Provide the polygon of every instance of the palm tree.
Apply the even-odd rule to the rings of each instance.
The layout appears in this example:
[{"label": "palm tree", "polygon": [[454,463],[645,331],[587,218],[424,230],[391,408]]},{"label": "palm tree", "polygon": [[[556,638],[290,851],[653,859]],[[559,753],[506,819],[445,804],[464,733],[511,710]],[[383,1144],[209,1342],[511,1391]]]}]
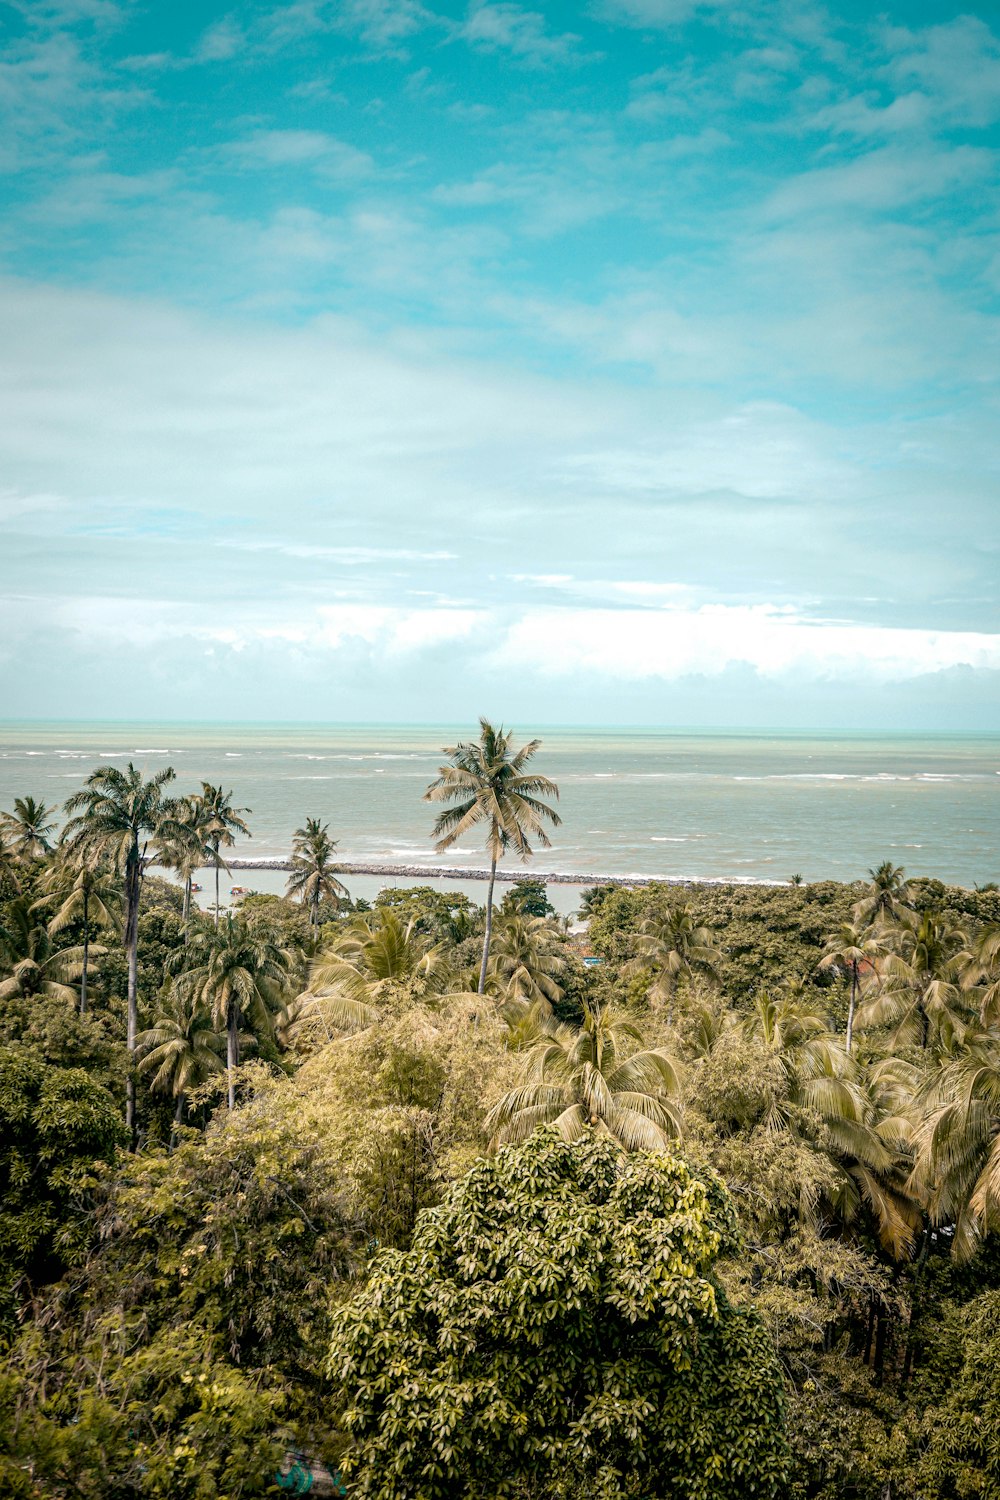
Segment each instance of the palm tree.
[{"label": "palm tree", "polygon": [[82,923],[83,935],[80,980],[80,1015],[87,1013],[91,928],[120,929],[121,893],[113,877],[106,867],[61,860],[49,871],[44,883],[48,893],[37,905],[57,907],[47,925],[50,936],[77,922]]},{"label": "palm tree", "polygon": [[654,968],[654,979],[650,993],[655,1000],[666,1003],[670,1013],[676,984],[681,977],[689,977],[696,971],[713,975],[721,956],[713,944],[713,931],[705,925],[697,925],[689,904],[681,902],[669,908],[664,914],[649,917],[643,921],[635,943],[642,965]]},{"label": "palm tree", "polygon": [[524,1142],[539,1125],[553,1123],[565,1141],[577,1140],[591,1128],[611,1135],[627,1149],[661,1150],[680,1130],[678,1065],[663,1049],[646,1049],[640,1031],[621,1013],[606,1007],[587,1011],[582,1029],[550,1024],[541,1027],[536,1040],[525,1052],[525,1082],[505,1095],[489,1113],[484,1124],[493,1134],[493,1141]]},{"label": "palm tree", "polygon": [[850,993],[845,1042],[845,1050],[849,1055],[852,1051],[856,1005],[863,978],[866,982],[875,976],[877,960],[886,952],[884,942],[869,928],[860,926],[856,923],[843,922],[836,933],[827,938],[818,968],[825,971],[833,968],[847,972],[850,977]]},{"label": "palm tree", "polygon": [[558,787],[550,779],[524,770],[542,742],[534,739],[515,752],[511,748],[511,734],[480,718],[480,740],[445,748],[452,762],[440,768],[439,777],[426,789],[425,801],[457,803],[439,815],[433,828],[437,853],[452,847],[464,833],[484,822],[487,827],[486,847],[490,858],[490,877],[487,895],[485,931],[478,987],[480,995],[485,989],[492,928],[493,900],[497,863],[511,848],[525,863],[533,851],[528,838],[534,838],[545,848],[551,843],[543,826],[545,820],[557,827],[561,821],[557,813],[541,797],[559,797]]},{"label": "palm tree", "polygon": [[337,846],[336,841],[329,838],[328,826],[316,818],[307,818],[303,827],[296,830],[293,836],[292,871],[287,884],[286,893],[301,900],[310,909],[310,922],[314,943],[318,934],[319,922],[319,908],[321,900],[328,900],[336,904],[350,893],[336,877],[332,857]]},{"label": "palm tree", "polygon": [[953,1251],[959,1260],[969,1260],[987,1234],[1000,1228],[1000,1045],[994,1033],[979,1033],[950,1060],[928,1077],[919,1100],[925,1111],[915,1139],[914,1185],[926,1198],[932,1223],[954,1225]]},{"label": "palm tree", "polygon": [[565,945],[558,930],[546,918],[529,916],[516,912],[504,914],[501,910],[501,919],[493,942],[489,970],[490,978],[504,1000],[543,1001],[548,1005],[560,999],[563,992],[556,977],[565,969]]},{"label": "palm tree", "polygon": [[63,833],[68,856],[94,868],[106,864],[123,882],[125,912],[124,943],[128,958],[127,1045],[129,1060],[126,1100],[126,1123],[135,1149],[136,1133],[134,1058],[136,1044],[138,967],[138,918],[144,867],[153,859],[160,840],[177,836],[172,806],[163,796],[163,787],[175,778],[173,768],[164,768],[145,781],[141,770],[130,762],[125,772],[113,766],[99,766],[87,779],[84,789],[67,800],[66,811],[71,817]]},{"label": "palm tree", "polygon": [[171,1147],[179,1127],[183,1122],[186,1099],[189,1091],[223,1068],[221,1038],[213,1027],[209,1011],[196,997],[184,994],[174,985],[150,1028],[137,1036],[137,1050],[141,1057],[139,1073],[152,1073],[151,1090],[172,1094],[176,1101]]},{"label": "palm tree", "polygon": [[0,954],[7,975],[0,984],[0,999],[53,999],[76,1003],[76,994],[71,982],[79,977],[82,951],[78,948],[55,950],[47,927],[36,921],[35,905],[25,895],[7,903],[0,929]]},{"label": "palm tree", "polygon": [[187,1002],[208,1012],[216,1029],[225,1030],[227,1039],[228,1109],[235,1108],[235,1075],[239,1060],[239,1032],[245,1021],[265,1033],[273,1026],[271,1017],[292,974],[293,960],[289,951],[281,947],[272,932],[263,924],[227,914],[227,920],[218,927],[199,926],[190,945],[196,964],[177,980],[177,989]]},{"label": "palm tree", "polygon": [[50,835],[54,832],[56,825],[52,818],[55,809],[44,805],[31,796],[15,799],[13,812],[0,813],[0,828],[14,857],[23,862],[41,859],[52,850]]},{"label": "palm tree", "polygon": [[380,986],[387,981],[407,982],[421,994],[440,995],[449,977],[440,948],[419,926],[415,918],[404,924],[396,910],[382,908],[356,917],[312,963],[307,989],[298,997],[281,1023],[289,1029],[323,1026],[353,1033],[378,1021]]},{"label": "palm tree", "polygon": [[910,893],[903,866],[895,866],[889,861],[883,861],[876,869],[868,871],[871,881],[865,893],[854,907],[854,919],[856,924],[863,927],[869,927],[877,923],[898,921],[909,909],[909,899]]},{"label": "palm tree", "polygon": [[211,815],[202,797],[197,793],[175,800],[173,818],[176,825],[173,837],[161,841],[160,852],[161,863],[178,874],[184,881],[182,920],[186,924],[190,919],[193,877],[210,857],[208,843]]},{"label": "palm tree", "polygon": [[864,1027],[888,1025],[895,1027],[891,1046],[917,1045],[926,1050],[931,1042],[946,1047],[952,1039],[961,1039],[973,1010],[973,1002],[958,981],[968,965],[966,932],[935,913],[927,912],[920,916],[904,914],[894,926],[884,926],[883,933],[891,950],[881,965],[882,977],[876,992],[858,1009],[857,1024]]},{"label": "palm tree", "polygon": [[219,874],[222,867],[228,868],[221,859],[221,847],[231,848],[235,843],[235,832],[251,837],[249,829],[241,814],[251,812],[250,808],[235,808],[232,804],[232,792],[223,792],[222,788],[203,781],[200,800],[203,808],[204,821],[202,825],[215,869],[215,927],[219,927]]},{"label": "palm tree", "polygon": [[5,880],[9,882],[15,893],[19,893],[21,888],[20,872],[14,851],[9,842],[4,828],[0,825],[0,888]]},{"label": "palm tree", "polygon": [[978,930],[962,967],[962,983],[964,988],[974,990],[978,996],[982,1025],[995,1026],[1000,1017],[1000,925],[988,924]]},{"label": "palm tree", "polygon": [[[846,1225],[856,1220],[863,1202],[869,1205],[882,1245],[898,1258],[906,1254],[912,1243],[917,1215],[905,1188],[906,1158],[904,1154],[912,1126],[901,1104],[906,1094],[898,1086],[898,1074],[886,1074],[876,1083],[863,1077],[851,1057],[833,1036],[814,1002],[802,994],[787,993],[775,997],[762,989],[744,1028],[767,1048],[779,1066],[785,1087],[773,1100],[765,1123],[767,1130],[805,1138],[833,1165],[834,1174],[826,1197]],[[817,1204],[804,1186],[800,1194],[799,1215],[804,1222],[814,1221]]]}]

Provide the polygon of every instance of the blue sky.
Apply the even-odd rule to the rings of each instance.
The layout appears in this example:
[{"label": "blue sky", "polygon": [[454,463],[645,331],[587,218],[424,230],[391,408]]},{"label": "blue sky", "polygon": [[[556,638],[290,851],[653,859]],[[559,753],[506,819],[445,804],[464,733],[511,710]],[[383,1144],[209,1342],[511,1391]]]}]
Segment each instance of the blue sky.
[{"label": "blue sky", "polygon": [[0,557],[0,717],[450,720],[487,712],[510,721],[1000,729],[998,306],[1000,302],[1000,21],[995,7],[815,5],[770,0],[598,0],[580,5],[353,0],[226,5],[104,0],[0,2]]}]

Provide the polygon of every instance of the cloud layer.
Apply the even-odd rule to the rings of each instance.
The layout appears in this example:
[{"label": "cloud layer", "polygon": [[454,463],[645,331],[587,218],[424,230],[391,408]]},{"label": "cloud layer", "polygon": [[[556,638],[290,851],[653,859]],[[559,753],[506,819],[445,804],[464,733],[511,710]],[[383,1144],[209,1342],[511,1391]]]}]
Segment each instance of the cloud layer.
[{"label": "cloud layer", "polygon": [[109,0],[20,7],[0,61],[0,165],[7,191],[0,251],[0,543],[4,555],[0,687],[8,715],[139,714],[450,718],[485,706],[572,719],[999,726],[998,391],[1000,37],[985,10],[930,24],[756,0],[738,10],[691,0],[605,0],[596,7],[371,0],[180,8],[173,17]]}]

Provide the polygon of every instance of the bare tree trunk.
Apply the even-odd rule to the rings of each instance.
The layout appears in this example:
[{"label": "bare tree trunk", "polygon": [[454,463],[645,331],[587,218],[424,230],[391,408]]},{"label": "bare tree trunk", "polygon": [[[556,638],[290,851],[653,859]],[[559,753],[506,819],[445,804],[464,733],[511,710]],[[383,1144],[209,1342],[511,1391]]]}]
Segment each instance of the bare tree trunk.
[{"label": "bare tree trunk", "polygon": [[852,1048],[854,1021],[858,983],[858,968],[857,961],[853,960],[851,966],[851,989],[845,1043],[845,1052],[850,1055]]},{"label": "bare tree trunk", "polygon": [[141,865],[138,857],[134,864],[129,866],[126,876],[126,944],[128,959],[127,1018],[127,1067],[126,1126],[130,1136],[130,1150],[135,1151],[137,1142],[135,1071],[135,1051],[137,1028],[137,935],[141,878]]},{"label": "bare tree trunk", "polygon": [[478,994],[484,994],[492,928],[493,901],[497,862],[494,857],[491,862],[491,870],[487,896],[486,911],[486,924],[481,965],[478,988]]},{"label": "bare tree trunk", "polygon": [[89,892],[84,887],[83,896],[83,924],[84,928],[83,941],[83,952],[80,999],[80,1015],[85,1015],[87,1011],[87,984],[88,972],[89,938],[88,910],[89,906]]},{"label": "bare tree trunk", "polygon": [[227,1058],[228,1080],[228,1107],[231,1112],[235,1107],[235,1072],[238,1065],[238,1043],[237,1014],[236,1007],[231,1004],[227,1028]]}]

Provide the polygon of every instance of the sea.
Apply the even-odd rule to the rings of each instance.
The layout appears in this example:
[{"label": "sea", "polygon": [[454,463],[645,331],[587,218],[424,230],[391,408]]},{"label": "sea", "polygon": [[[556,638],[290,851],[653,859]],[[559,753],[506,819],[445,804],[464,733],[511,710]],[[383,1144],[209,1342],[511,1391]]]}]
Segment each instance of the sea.
[{"label": "sea", "polygon": [[[681,730],[525,727],[515,742],[536,736],[542,743],[531,764],[558,784],[561,824],[530,864],[535,872],[754,882],[859,878],[882,860],[965,887],[1000,880],[1000,736]],[[482,868],[482,842],[473,836],[443,856],[434,854],[431,830],[436,810],[422,795],[445,760],[445,748],[475,735],[475,726],[73,723],[0,723],[0,809],[27,793],[58,809],[96,765],[137,763],[146,773],[171,765],[177,792],[197,790],[201,780],[222,784],[245,814],[253,835],[231,852],[248,858],[287,855],[294,831],[309,815],[327,822],[345,862],[436,867]],[[234,883],[256,890],[283,890],[285,875],[275,870],[241,870],[221,879],[224,900]],[[354,876],[346,882],[354,895],[371,899],[380,886],[413,884],[413,878]],[[561,911],[573,910],[580,889],[551,885],[550,896]],[[482,885],[449,879],[448,884],[482,900]],[[202,902],[212,894],[206,874]]]}]

